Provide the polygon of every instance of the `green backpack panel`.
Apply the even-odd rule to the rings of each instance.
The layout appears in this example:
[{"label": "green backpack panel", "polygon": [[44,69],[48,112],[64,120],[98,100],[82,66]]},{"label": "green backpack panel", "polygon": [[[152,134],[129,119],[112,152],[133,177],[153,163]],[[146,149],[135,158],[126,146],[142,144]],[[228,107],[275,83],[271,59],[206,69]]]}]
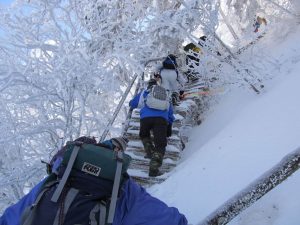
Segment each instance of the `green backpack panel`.
[{"label": "green backpack panel", "polygon": [[[88,144],[82,144],[79,151],[75,161],[72,169],[75,169],[89,174],[97,177],[114,181],[117,166],[116,153],[114,151],[104,147],[100,145]],[[75,145],[74,143],[67,143],[67,150],[64,155],[63,159],[62,164],[66,166],[74,149]],[[129,166],[131,160],[130,156],[124,153],[123,155],[123,159],[122,174],[126,173]]]}]

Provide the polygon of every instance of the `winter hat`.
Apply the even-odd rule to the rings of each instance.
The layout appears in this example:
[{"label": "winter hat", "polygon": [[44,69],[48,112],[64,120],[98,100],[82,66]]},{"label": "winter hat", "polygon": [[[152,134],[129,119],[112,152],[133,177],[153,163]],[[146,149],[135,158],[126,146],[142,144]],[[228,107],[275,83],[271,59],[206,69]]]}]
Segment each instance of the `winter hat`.
[{"label": "winter hat", "polygon": [[127,146],[128,141],[129,140],[123,137],[115,137],[117,138],[112,138],[111,141],[114,146],[117,147],[122,150],[125,151]]},{"label": "winter hat", "polygon": [[[198,39],[202,40],[198,42],[199,45],[203,47],[203,44],[201,43],[205,42],[206,42],[207,38],[207,36],[203,35],[205,36],[202,36]],[[203,42],[201,42],[201,41],[202,41]]]}]

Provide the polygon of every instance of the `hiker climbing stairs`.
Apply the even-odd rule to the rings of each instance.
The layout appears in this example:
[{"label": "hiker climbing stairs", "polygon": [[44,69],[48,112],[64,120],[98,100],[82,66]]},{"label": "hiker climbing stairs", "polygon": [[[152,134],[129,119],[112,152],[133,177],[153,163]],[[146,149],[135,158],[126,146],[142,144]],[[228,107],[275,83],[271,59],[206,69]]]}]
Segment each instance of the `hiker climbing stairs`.
[{"label": "hiker climbing stairs", "polygon": [[[150,159],[144,158],[145,152],[143,145],[139,137],[140,121],[139,109],[134,109],[129,120],[128,128],[124,136],[129,140],[127,150],[126,148],[126,153],[130,155],[132,159],[128,172],[130,176],[143,186],[150,186],[154,184],[161,183],[169,177],[171,171],[175,168],[179,161],[186,142],[189,141],[185,131],[199,123],[199,105],[199,97],[192,96],[194,97],[188,97],[182,100],[179,105],[174,107],[174,112],[175,120],[172,127],[172,136],[168,138],[168,145],[167,145],[163,163],[160,169],[163,175],[156,177],[148,177]],[[204,88],[204,84],[196,81],[196,82],[187,84],[185,91],[197,91]]]}]

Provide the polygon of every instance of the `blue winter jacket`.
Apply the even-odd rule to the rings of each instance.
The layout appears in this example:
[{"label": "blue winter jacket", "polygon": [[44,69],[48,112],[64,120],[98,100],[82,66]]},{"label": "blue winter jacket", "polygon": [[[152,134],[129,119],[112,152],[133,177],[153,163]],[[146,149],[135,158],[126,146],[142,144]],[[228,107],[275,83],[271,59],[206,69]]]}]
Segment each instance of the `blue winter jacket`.
[{"label": "blue winter jacket", "polygon": [[[131,179],[129,178],[122,186],[120,197],[117,202],[113,225],[183,225],[187,225],[187,221],[184,215],[180,214],[178,210],[173,207],[169,207],[164,203],[148,194],[144,188],[137,184]],[[34,203],[39,193],[42,186],[46,179],[44,179],[38,184],[26,195],[17,203],[6,209],[4,213],[0,218],[0,225],[20,225],[20,222],[22,214],[26,208]],[[53,164],[52,172],[56,172],[62,160],[60,155]],[[113,148],[111,140],[101,142],[111,149]]]},{"label": "blue winter jacket", "polygon": [[[146,192],[144,188],[137,184],[132,180],[132,179],[128,179],[124,184],[121,191],[122,191],[121,197],[119,198],[117,202],[114,220],[113,225],[187,225],[187,221],[184,215],[180,214],[178,210],[173,207],[169,207],[164,203],[158,199],[153,197]],[[34,203],[37,196],[40,188],[43,183],[43,181],[36,186],[16,204],[6,209],[4,213],[0,218],[0,225],[20,225],[21,216],[25,208]]]},{"label": "blue winter jacket", "polygon": [[45,180],[43,180],[39,183],[26,195],[14,205],[13,205],[6,209],[4,213],[0,218],[0,225],[20,225],[20,222],[22,214],[25,208],[34,203],[39,193],[41,187]]},{"label": "blue winter jacket", "polygon": [[[141,119],[149,117],[161,117],[167,120],[169,124],[172,124],[174,122],[175,118],[173,112],[173,108],[171,103],[170,106],[168,110],[159,110],[150,108],[145,104],[144,104],[140,111],[140,117]],[[137,108],[138,107],[141,96],[141,94],[144,100],[150,92],[146,90],[141,92],[137,95],[129,102],[129,106],[133,109]]]}]

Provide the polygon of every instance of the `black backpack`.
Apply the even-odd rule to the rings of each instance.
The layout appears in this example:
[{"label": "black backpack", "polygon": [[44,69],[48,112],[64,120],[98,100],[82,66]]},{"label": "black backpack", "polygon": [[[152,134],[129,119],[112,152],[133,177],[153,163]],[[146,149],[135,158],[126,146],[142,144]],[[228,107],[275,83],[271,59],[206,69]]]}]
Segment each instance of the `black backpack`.
[{"label": "black backpack", "polygon": [[34,204],[27,208],[22,215],[21,225],[60,225],[89,224],[100,225],[111,224],[113,221],[115,207],[120,185],[129,177],[127,173],[131,157],[123,152],[115,152],[104,145],[100,144],[87,144],[80,142],[69,142],[65,147],[65,151],[63,156],[63,160],[59,169],[58,174],[50,174],[41,188]]},{"label": "black backpack", "polygon": [[177,69],[178,66],[176,61],[176,57],[173,55],[168,55],[165,60],[164,60],[162,64],[163,64],[163,68],[168,69]]}]

